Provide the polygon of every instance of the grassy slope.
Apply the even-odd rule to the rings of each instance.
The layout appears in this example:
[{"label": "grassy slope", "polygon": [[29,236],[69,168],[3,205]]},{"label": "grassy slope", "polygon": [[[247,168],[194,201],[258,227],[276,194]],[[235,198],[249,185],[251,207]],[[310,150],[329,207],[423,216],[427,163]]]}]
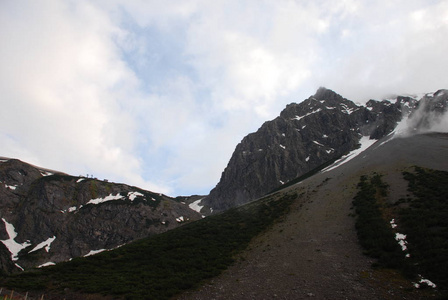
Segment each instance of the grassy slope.
[{"label": "grassy slope", "polygon": [[292,194],[279,197],[274,195],[256,202],[184,226],[160,235],[138,241],[115,250],[84,258],[76,258],[69,262],[46,268],[31,271],[2,279],[0,284],[14,289],[25,290],[40,290],[55,293],[62,293],[65,288],[81,293],[96,293],[124,297],[128,299],[167,299],[184,290],[197,286],[201,281],[217,275],[232,263],[235,255],[246,247],[252,238],[267,228],[278,218],[285,213],[292,202],[298,196]]}]

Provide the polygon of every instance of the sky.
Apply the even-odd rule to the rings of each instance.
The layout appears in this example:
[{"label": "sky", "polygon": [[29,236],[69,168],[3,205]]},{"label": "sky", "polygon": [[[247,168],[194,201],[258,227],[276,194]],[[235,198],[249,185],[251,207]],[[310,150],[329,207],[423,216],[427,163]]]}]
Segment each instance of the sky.
[{"label": "sky", "polygon": [[244,136],[257,130],[265,121],[273,119],[291,102],[300,102],[312,95],[321,86],[329,88],[349,99],[360,103],[394,94],[431,92],[448,87],[448,1],[415,0],[341,1],[320,0],[310,1],[268,0],[89,0],[0,0],[0,156],[13,157],[36,165],[61,171],[77,176],[89,174],[101,179],[133,185],[172,196],[206,194],[216,185],[236,146]]}]

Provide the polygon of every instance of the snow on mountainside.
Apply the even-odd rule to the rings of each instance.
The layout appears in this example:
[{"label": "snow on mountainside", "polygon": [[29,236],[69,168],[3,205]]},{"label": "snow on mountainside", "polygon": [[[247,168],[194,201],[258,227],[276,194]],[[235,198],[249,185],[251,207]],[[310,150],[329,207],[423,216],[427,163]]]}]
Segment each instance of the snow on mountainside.
[{"label": "snow on mountainside", "polygon": [[187,204],[164,195],[121,184],[89,178],[72,176],[62,173],[33,166],[15,159],[2,158],[0,162],[0,218],[4,221],[0,223],[0,269],[6,273],[28,268],[45,266],[76,257],[95,254],[98,249],[112,249],[140,238],[166,231],[193,220],[203,218],[200,214],[192,209]]},{"label": "snow on mountainside", "polygon": [[260,197],[286,183],[330,161],[340,159],[337,164],[346,161],[376,141],[400,130],[408,132],[439,131],[448,130],[447,112],[448,91],[443,90],[418,96],[395,96],[381,101],[373,100],[368,101],[365,106],[359,105],[326,88],[319,88],[316,94],[300,103],[289,104],[276,119],[264,123],[257,132],[249,134],[237,146],[218,184],[200,204],[216,212],[246,203]]},{"label": "snow on mountainside", "polygon": [[377,148],[394,138],[416,133],[432,131],[448,131],[447,107],[448,91],[442,90],[419,97],[409,96],[395,96],[383,101],[369,100],[365,106],[357,104],[328,89],[320,88],[315,94],[302,102],[289,104],[276,119],[264,123],[257,132],[249,134],[237,146],[218,184],[207,197],[197,196],[172,198],[135,187],[84,177],[77,177],[27,164],[18,160],[0,157],[0,224],[0,269],[6,273],[39,266],[45,266],[76,257],[90,255],[115,248],[137,239],[169,230],[192,220],[201,219],[203,215],[222,211],[252,201],[309,172],[328,166],[323,172],[329,172],[344,165],[367,149]]}]

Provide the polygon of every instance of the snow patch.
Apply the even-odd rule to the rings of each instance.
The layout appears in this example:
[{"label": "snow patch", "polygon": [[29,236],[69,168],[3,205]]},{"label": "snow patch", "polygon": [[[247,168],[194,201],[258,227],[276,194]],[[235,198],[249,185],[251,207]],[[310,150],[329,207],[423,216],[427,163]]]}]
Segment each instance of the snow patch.
[{"label": "snow patch", "polygon": [[15,239],[17,236],[17,232],[16,232],[14,227],[12,224],[7,222],[3,217],[2,219],[5,225],[5,228],[9,237],[9,239],[5,240],[1,240],[1,241],[8,249],[10,251],[12,260],[15,261],[18,259],[17,254],[23,249],[31,245],[28,241],[21,244],[15,241]]},{"label": "snow patch", "polygon": [[179,223],[184,222],[184,218],[185,217],[181,216],[177,218],[176,217],[176,221]]},{"label": "snow patch", "polygon": [[46,252],[48,253],[50,251],[50,247],[52,243],[56,238],[56,236],[54,236],[52,237],[47,239],[46,241],[42,242],[35,247],[30,251],[27,253],[30,253],[36,251],[45,247]]},{"label": "snow patch", "polygon": [[415,288],[420,288],[423,283],[430,287],[435,288],[437,287],[437,285],[429,280],[424,278],[419,274],[420,275],[418,275],[420,279],[418,283],[413,283]]},{"label": "snow patch", "polygon": [[17,187],[17,185],[9,185],[5,184],[5,187],[11,190],[15,190]]},{"label": "snow patch", "polygon": [[128,196],[129,200],[133,201],[135,198],[140,197],[144,197],[144,194],[143,194],[139,192],[129,192],[127,196]]},{"label": "snow patch", "polygon": [[395,240],[398,241],[398,242],[401,247],[402,251],[407,251],[407,244],[406,237],[408,237],[404,234],[398,233],[398,231],[395,235]]},{"label": "snow patch", "polygon": [[305,158],[305,161],[308,162],[310,158],[310,156],[309,156]]},{"label": "snow patch", "polygon": [[110,201],[123,199],[123,196],[119,195],[121,194],[119,193],[116,195],[115,196],[111,193],[110,195],[105,197],[106,198],[99,198],[93,199],[87,202],[86,204],[98,204]]},{"label": "snow patch", "polygon": [[42,264],[37,267],[38,268],[39,268],[55,265],[55,263],[53,262],[48,262],[43,264]]},{"label": "snow patch", "polygon": [[328,167],[323,169],[322,172],[326,172],[334,169],[346,163],[360,154],[374,144],[377,140],[370,139],[368,136],[363,136],[360,140],[360,147],[343,156],[338,160]]},{"label": "snow patch", "polygon": [[340,103],[340,105],[342,108],[341,112],[349,115],[353,112],[357,110],[359,108],[348,108],[348,106],[346,104],[342,103]]},{"label": "snow patch", "polygon": [[71,207],[69,207],[68,210],[69,213],[76,211],[77,207],[75,206]]},{"label": "snow patch", "polygon": [[[407,246],[406,235],[401,233],[396,232],[395,236],[395,240],[399,242],[398,243],[400,246],[402,250],[402,251],[407,252]],[[395,229],[399,226],[395,223],[395,219],[392,219],[390,222],[392,228]],[[407,253],[405,255],[406,258],[409,258],[411,254]]]},{"label": "snow patch", "polygon": [[324,145],[316,141],[314,141],[312,142],[320,146],[325,147]]},{"label": "snow patch", "polygon": [[199,213],[204,206],[202,205],[201,207],[200,202],[201,202],[203,198],[200,199],[195,201],[189,204],[189,208]]},{"label": "snow patch", "polygon": [[393,229],[397,227],[397,224],[395,224],[395,219],[392,219],[390,222],[391,226]]},{"label": "snow patch", "polygon": [[101,249],[97,250],[92,250],[88,253],[85,255],[83,256],[86,257],[90,256],[95,255],[102,252],[107,251],[107,249]]},{"label": "snow patch", "polygon": [[83,181],[84,179],[85,181],[85,178],[81,178],[77,180],[76,183],[79,183]]},{"label": "snow patch", "polygon": [[297,120],[301,120],[301,119],[306,117],[312,114],[314,114],[321,111],[322,109],[320,108],[318,109],[313,111],[306,114],[302,116],[297,116],[294,118],[293,119]]},{"label": "snow patch", "polygon": [[280,144],[279,145],[282,149],[286,149],[286,147],[284,145]]}]

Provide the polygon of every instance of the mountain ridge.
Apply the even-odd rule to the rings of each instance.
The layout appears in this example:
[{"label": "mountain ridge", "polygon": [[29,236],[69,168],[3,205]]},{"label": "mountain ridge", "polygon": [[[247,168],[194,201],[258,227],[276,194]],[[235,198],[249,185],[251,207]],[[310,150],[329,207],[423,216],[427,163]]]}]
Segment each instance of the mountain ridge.
[{"label": "mountain ridge", "polygon": [[0,226],[0,250],[5,255],[8,251],[13,264],[8,263],[6,258],[2,258],[2,269],[5,273],[59,262],[118,247],[131,241],[166,231],[193,220],[203,217],[187,205],[185,197],[173,198],[127,185],[79,176],[73,176],[60,172],[53,174],[16,159],[3,160],[0,164]]},{"label": "mountain ridge", "polygon": [[[2,284],[18,290],[26,289],[38,298],[44,293],[52,299],[122,299],[126,298],[145,299],[150,298],[161,299],[185,299],[307,299],[312,296],[318,299],[441,299],[443,289],[416,289],[412,280],[404,278],[398,271],[371,268],[376,259],[365,256],[356,236],[354,211],[351,204],[361,177],[379,173],[390,187],[390,196],[387,201],[389,207],[395,207],[409,192],[402,175],[403,171],[412,171],[414,165],[448,171],[448,161],[433,159],[439,157],[445,157],[448,149],[448,133],[427,133],[414,135],[387,137],[377,142],[355,158],[333,169],[315,174],[299,183],[250,203],[150,238],[139,241],[111,251],[15,276],[1,279]],[[241,236],[255,234],[243,252]],[[274,222],[260,232],[260,224],[274,218]],[[426,281],[434,279],[427,272],[420,272]],[[285,214],[273,207],[279,205],[287,208]],[[402,229],[400,220],[395,219],[401,233],[408,233]],[[390,229],[389,219],[393,216],[387,215],[385,221]]]},{"label": "mountain ridge", "polygon": [[429,126],[428,116],[433,113],[439,116],[447,111],[448,93],[444,90],[426,94],[420,100],[409,96],[397,96],[393,99],[379,101],[370,99],[365,106],[356,104],[331,90],[322,87],[313,95],[299,103],[288,104],[278,117],[270,121],[265,122],[256,132],[248,134],[236,147],[234,152],[217,185],[201,203],[216,212],[220,211],[249,202],[329,161],[334,160],[357,148],[362,137],[367,136],[371,139],[377,140],[392,133],[400,121],[414,115],[418,110],[420,102],[426,111],[418,120],[415,126],[420,128]]},{"label": "mountain ridge", "polygon": [[355,228],[355,220],[352,200],[356,194],[359,178],[364,175],[380,174],[389,188],[387,203],[393,205],[401,198],[409,197],[408,186],[402,175],[402,171],[409,171],[415,166],[439,170],[448,171],[448,160],[438,159],[447,156],[448,133],[424,133],[405,136],[386,137],[374,144],[352,160],[328,171],[318,173],[277,193],[296,193],[301,196],[295,201],[288,215],[274,226],[254,239],[242,256],[240,260],[220,275],[198,289],[186,292],[175,299],[179,300],[198,299],[307,299],[311,298],[322,299],[441,299],[437,291],[430,289],[416,289],[410,280],[404,278],[397,271],[372,268],[376,260],[365,255],[359,244]]},{"label": "mountain ridge", "polygon": [[[410,281],[388,282],[382,274],[370,268],[374,260],[363,256],[357,240],[351,204],[359,177],[380,173],[390,185],[390,205],[409,196],[401,172],[410,170],[413,165],[435,169],[448,170],[448,161],[440,158],[446,157],[448,133],[432,132],[434,120],[446,131],[442,118],[447,106],[447,90],[440,90],[419,99],[397,96],[394,103],[387,101],[370,101],[364,106],[360,106],[327,89],[321,89],[302,104],[289,104],[274,121],[265,122],[257,132],[250,134],[238,145],[234,155],[251,163],[245,168],[235,164],[236,175],[254,175],[260,180],[268,179],[262,187],[268,189],[271,181],[278,187],[290,181],[291,185],[269,195],[266,199],[288,199],[293,201],[291,211],[254,239],[236,263],[220,276],[198,289],[179,296],[179,299],[212,299],[282,297],[286,299],[300,299],[315,296],[326,299],[360,298],[383,299],[393,291],[394,296],[389,299],[421,299],[425,293],[404,291],[402,286],[410,286]],[[3,160],[0,164],[0,215],[4,226],[0,226],[0,265],[5,274],[18,269],[17,265],[29,269],[38,266],[48,266],[55,262],[111,250],[112,266],[118,254],[112,250],[124,243],[173,229],[191,220],[198,220],[203,217],[191,208],[198,210],[208,201],[199,196],[173,198],[134,187],[60,173],[51,175],[18,160]],[[297,157],[306,162],[314,162],[318,170],[311,176],[297,183],[286,179],[283,183],[276,177],[289,167],[292,175],[297,177]],[[207,232],[209,239],[200,244],[214,243],[212,238],[220,229],[245,230],[249,227],[244,219],[232,224],[219,224],[211,230],[206,226],[193,227]],[[228,206],[210,206],[218,212],[228,210],[219,216],[228,219],[230,213],[238,211],[228,207],[243,205],[243,201],[236,199]],[[268,208],[263,201],[255,201],[240,208],[259,207],[263,213]],[[182,236],[184,243],[177,244],[181,249],[198,241]],[[70,266],[86,266],[88,261],[80,259]],[[188,253],[188,259],[196,263],[198,253]],[[176,252],[171,242],[161,248]],[[257,167],[267,164],[264,174]],[[96,284],[95,289],[101,288],[101,276]],[[205,269],[202,265],[195,266],[193,271]],[[160,253],[149,259],[157,262]],[[368,140],[374,136],[383,136],[379,139]],[[145,295],[145,290],[138,290],[139,295]],[[361,142],[365,147],[355,149]],[[312,165],[304,165],[310,172]],[[321,167],[333,163],[327,169]],[[135,270],[123,270],[126,274]],[[167,261],[176,260],[168,256]]]}]

